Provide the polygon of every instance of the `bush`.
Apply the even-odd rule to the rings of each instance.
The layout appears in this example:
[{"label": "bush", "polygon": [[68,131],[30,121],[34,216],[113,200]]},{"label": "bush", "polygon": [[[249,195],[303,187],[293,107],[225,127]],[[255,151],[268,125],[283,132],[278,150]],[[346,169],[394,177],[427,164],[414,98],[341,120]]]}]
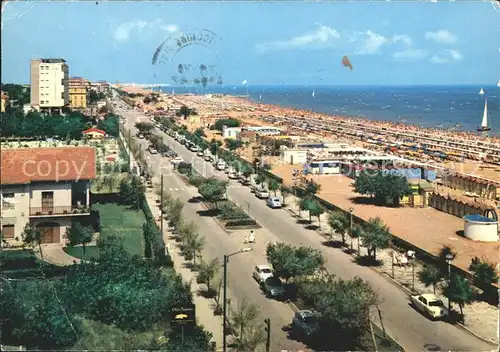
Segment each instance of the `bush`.
[{"label": "bush", "polygon": [[245,218],[247,219],[241,219],[229,220],[225,223],[225,227],[229,227],[248,226],[253,226],[257,225],[256,221],[255,220],[250,218]]},{"label": "bush", "polygon": [[198,188],[204,180],[204,178],[200,176],[196,175],[191,175],[188,180],[189,184],[190,184]]},{"label": "bush", "polygon": [[186,175],[190,174],[192,169],[192,165],[190,163],[180,162],[177,167],[178,172],[182,174]]},{"label": "bush", "polygon": [[224,202],[222,202],[219,206],[220,213],[219,218],[222,220],[228,220],[245,219],[249,219],[249,217],[243,210],[233,203],[228,201]]}]

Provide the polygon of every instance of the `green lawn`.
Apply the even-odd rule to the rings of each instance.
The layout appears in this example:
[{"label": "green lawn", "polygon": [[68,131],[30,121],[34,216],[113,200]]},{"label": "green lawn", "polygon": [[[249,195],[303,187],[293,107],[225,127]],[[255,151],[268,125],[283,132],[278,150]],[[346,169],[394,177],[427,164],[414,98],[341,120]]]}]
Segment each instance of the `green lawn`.
[{"label": "green lawn", "polygon": [[98,248],[95,246],[86,246],[86,252],[84,256],[83,251],[83,247],[80,246],[76,247],[66,247],[62,249],[68,254],[74,257],[81,259],[88,260],[94,257],[98,257]]},{"label": "green lawn", "polygon": [[[91,209],[99,211],[101,227],[100,236],[104,236],[111,231],[120,234],[123,239],[123,244],[127,252],[133,255],[138,255],[142,257],[144,254],[144,240],[142,228],[146,218],[141,210],[137,211],[131,210],[126,206],[115,204],[93,204]],[[70,247],[64,248],[65,252],[75,257],[79,258],[83,258],[83,249],[81,246],[72,248]],[[98,249],[94,246],[87,246],[85,258],[88,259],[98,255]]]}]

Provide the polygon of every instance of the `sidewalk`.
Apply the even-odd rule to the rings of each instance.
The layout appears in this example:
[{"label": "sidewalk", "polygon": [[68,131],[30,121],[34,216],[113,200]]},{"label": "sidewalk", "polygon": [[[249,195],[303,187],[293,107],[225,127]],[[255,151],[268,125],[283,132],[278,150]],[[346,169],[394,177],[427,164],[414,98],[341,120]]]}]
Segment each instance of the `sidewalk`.
[{"label": "sidewalk", "polygon": [[[485,302],[475,300],[472,304],[463,306],[463,312],[465,316],[465,327],[470,330],[476,335],[495,344],[499,343],[498,336],[498,308]],[[377,258],[383,264],[373,269],[378,271],[406,289],[414,294],[427,293],[433,293],[433,287],[426,287],[420,281],[418,277],[419,272],[423,269],[424,264],[416,259],[413,270],[410,264],[406,267],[394,266],[394,277],[392,277],[392,249],[377,250]],[[309,216],[307,211],[301,211],[301,216],[299,216],[298,205],[299,198],[289,194],[286,199],[288,212],[299,220],[309,220]],[[342,238],[340,234],[332,232],[328,222],[328,214],[326,213],[321,216],[321,228],[317,230],[319,236],[331,236],[334,241],[340,242]],[[436,294],[444,303],[447,307],[448,299],[443,296],[440,289],[445,283],[442,281],[436,288]],[[360,244],[360,255],[367,255],[367,249]],[[357,254],[358,239],[352,240],[354,250]],[[311,225],[318,225],[318,218],[313,216]],[[351,240],[350,236],[345,236],[347,246],[350,248]],[[459,309],[457,304],[452,304],[452,308],[456,310]]]},{"label": "sidewalk", "polygon": [[[163,239],[173,262],[176,273],[180,275],[184,281],[191,284],[191,291],[193,295],[193,302],[196,306],[196,316],[198,324],[202,325],[204,328],[212,333],[212,341],[216,343],[216,351],[222,350],[222,317],[214,314],[214,309],[215,301],[212,299],[207,299],[199,295],[199,291],[204,289],[204,285],[196,283],[196,274],[187,267],[188,262],[183,257],[175,241],[171,241],[167,221],[163,219],[164,223],[164,228]],[[159,208],[156,202],[157,196],[154,189],[148,189],[146,195],[146,199],[153,214],[155,214]],[[156,224],[160,225],[159,220]]]},{"label": "sidewalk", "polygon": [[[72,265],[76,263],[80,263],[81,259],[71,256],[63,250],[62,244],[42,244],[42,248],[43,260],[48,263],[60,266],[67,266]],[[38,248],[36,245],[33,250],[36,256],[42,261],[42,257]]]}]

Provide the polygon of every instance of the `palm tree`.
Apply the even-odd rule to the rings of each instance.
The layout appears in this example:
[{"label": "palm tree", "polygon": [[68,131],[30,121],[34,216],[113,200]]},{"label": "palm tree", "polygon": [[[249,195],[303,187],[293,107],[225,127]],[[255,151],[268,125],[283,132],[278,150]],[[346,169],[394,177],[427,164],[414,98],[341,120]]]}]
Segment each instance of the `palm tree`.
[{"label": "palm tree", "polygon": [[200,282],[205,284],[207,288],[207,292],[210,293],[214,292],[212,285],[213,281],[215,277],[219,271],[221,264],[219,258],[215,258],[210,261],[206,262],[202,260],[199,266],[198,275],[197,277]]},{"label": "palm tree", "polygon": [[274,196],[276,196],[276,193],[277,191],[280,187],[280,185],[277,180],[273,179],[272,179],[267,182],[268,184],[268,188],[269,190],[274,192]]},{"label": "palm tree", "polygon": [[243,351],[247,349],[245,336],[250,332],[255,321],[260,315],[259,308],[255,305],[249,302],[245,297],[238,305],[237,310],[232,310],[231,315],[231,322],[232,328],[238,332],[237,342],[238,350]]},{"label": "palm tree", "polygon": [[434,294],[436,293],[436,285],[440,282],[442,278],[442,274],[440,270],[436,267],[432,265],[425,265],[418,275],[420,280],[425,286],[426,287],[432,286]]},{"label": "palm tree", "polygon": [[338,211],[334,211],[336,212],[331,212],[329,215],[328,222],[331,229],[337,233],[340,233],[342,237],[342,244],[345,245],[345,237],[348,233],[350,226],[350,222],[348,217],[345,212]]}]

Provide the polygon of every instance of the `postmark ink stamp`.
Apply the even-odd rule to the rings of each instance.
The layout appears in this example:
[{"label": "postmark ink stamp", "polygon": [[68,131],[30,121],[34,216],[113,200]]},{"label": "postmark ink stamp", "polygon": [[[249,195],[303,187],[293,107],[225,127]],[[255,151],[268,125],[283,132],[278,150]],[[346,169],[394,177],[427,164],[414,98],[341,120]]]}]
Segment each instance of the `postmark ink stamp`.
[{"label": "postmark ink stamp", "polygon": [[206,29],[197,29],[199,30],[186,31],[169,37],[158,46],[153,54],[152,61],[154,76],[156,80],[180,86],[185,85],[200,85],[203,87],[210,85],[222,85],[223,81],[220,72],[218,56],[218,49],[221,39],[216,33]]}]

